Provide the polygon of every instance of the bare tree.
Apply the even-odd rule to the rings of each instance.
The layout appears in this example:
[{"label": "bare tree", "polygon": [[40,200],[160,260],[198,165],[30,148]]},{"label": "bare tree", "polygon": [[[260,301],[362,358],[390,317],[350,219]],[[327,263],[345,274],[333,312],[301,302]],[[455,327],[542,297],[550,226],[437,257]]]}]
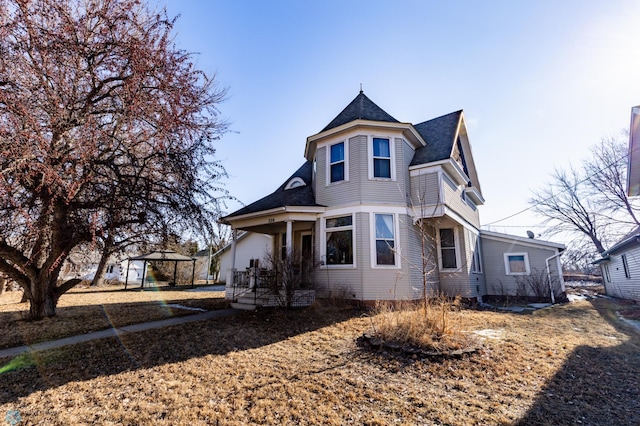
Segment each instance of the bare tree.
[{"label": "bare tree", "polygon": [[584,162],[584,169],[588,183],[597,195],[595,200],[601,212],[605,212],[617,220],[635,226],[640,226],[640,222],[635,208],[627,194],[626,185],[628,154],[628,143],[623,139],[629,135],[623,134],[619,137],[613,137],[603,138],[600,143],[591,149],[591,157]]},{"label": "bare tree", "polygon": [[583,234],[592,242],[599,254],[605,251],[601,235],[604,225],[600,220],[597,207],[592,195],[592,190],[577,170],[571,168],[568,172],[557,168],[552,176],[552,181],[549,185],[535,193],[529,202],[533,205],[535,211],[546,218],[545,223],[551,225],[549,233],[560,233],[564,232],[572,234],[578,233]]},{"label": "bare tree", "polygon": [[57,282],[62,265],[72,249],[80,244],[103,239],[107,247],[132,234],[147,232],[156,236],[163,228],[196,226],[204,231],[215,218],[219,199],[227,194],[218,184],[225,170],[214,158],[213,142],[226,130],[226,123],[219,118],[217,106],[224,98],[226,90],[218,88],[214,79],[194,67],[190,54],[177,48],[171,38],[174,20],[168,18],[165,11],[153,12],[137,0],[38,0],[0,0],[0,270],[21,286],[30,304],[29,318],[36,319],[55,315],[58,298],[79,281]]},{"label": "bare tree", "polygon": [[537,213],[546,218],[545,223],[550,226],[549,234],[565,233],[579,239],[584,237],[591,243],[598,253],[604,252],[607,245],[611,244],[633,226],[640,225],[634,206],[626,194],[626,169],[628,156],[626,143],[620,138],[603,138],[600,143],[591,149],[591,157],[583,162],[581,170],[572,167],[568,170],[556,169],[548,186],[534,193],[529,202]]}]

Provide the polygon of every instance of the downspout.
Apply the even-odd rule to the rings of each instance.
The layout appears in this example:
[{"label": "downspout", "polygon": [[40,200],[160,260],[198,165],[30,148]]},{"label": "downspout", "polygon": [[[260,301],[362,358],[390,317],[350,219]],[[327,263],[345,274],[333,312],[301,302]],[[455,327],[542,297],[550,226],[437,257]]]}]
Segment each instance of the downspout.
[{"label": "downspout", "polygon": [[[550,269],[550,265],[549,262],[551,259],[559,257],[562,253],[563,252],[558,252],[558,253],[549,257],[545,260],[547,272],[548,281],[550,290],[551,298],[552,303],[555,304],[555,298],[552,285]],[[561,271],[558,272],[561,274]]]}]

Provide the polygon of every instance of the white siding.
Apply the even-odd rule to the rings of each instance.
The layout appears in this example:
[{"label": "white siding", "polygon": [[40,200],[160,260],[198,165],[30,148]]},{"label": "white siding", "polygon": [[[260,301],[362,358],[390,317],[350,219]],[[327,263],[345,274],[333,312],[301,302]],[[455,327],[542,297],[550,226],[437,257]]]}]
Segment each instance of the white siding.
[{"label": "white siding", "polygon": [[[606,293],[610,296],[640,301],[640,245],[629,249],[622,253],[611,255],[608,265],[610,281],[605,280],[605,287]],[[622,254],[626,254],[627,262],[629,270],[629,279],[625,275],[622,259]],[[606,275],[603,270],[603,277],[606,277]],[[603,269],[605,264],[601,265]]]},{"label": "white siding", "polygon": [[[249,233],[236,243],[236,250],[235,267],[238,271],[249,267],[250,259],[260,259],[261,262],[271,252],[273,243],[270,235],[255,233]],[[220,283],[225,284],[229,271],[235,266],[231,264],[232,258],[232,249],[230,248],[220,255]]]}]

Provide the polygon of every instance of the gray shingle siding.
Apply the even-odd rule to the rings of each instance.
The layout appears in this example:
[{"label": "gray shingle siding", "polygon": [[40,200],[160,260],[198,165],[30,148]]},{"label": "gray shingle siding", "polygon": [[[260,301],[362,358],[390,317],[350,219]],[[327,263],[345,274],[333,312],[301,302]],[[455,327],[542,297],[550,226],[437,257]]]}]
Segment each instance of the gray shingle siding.
[{"label": "gray shingle siding", "polygon": [[[558,249],[538,247],[534,247],[522,244],[515,241],[500,241],[486,237],[481,235],[481,242],[486,283],[487,295],[505,295],[516,296],[519,291],[517,281],[519,276],[511,275],[507,275],[505,268],[504,253],[527,253],[532,274],[539,273],[545,273],[546,269],[546,259],[558,253]],[[549,262],[553,272],[557,278],[558,274],[556,262]],[[529,289],[526,295],[530,296],[534,296]]]}]

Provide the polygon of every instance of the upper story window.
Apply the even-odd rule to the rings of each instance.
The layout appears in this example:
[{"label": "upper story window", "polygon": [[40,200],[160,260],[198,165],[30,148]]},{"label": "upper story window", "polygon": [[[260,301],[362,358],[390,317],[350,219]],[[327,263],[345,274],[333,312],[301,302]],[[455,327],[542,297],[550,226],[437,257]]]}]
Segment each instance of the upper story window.
[{"label": "upper story window", "polygon": [[287,183],[284,189],[288,190],[304,186],[306,186],[306,184],[302,178],[298,177],[294,177]]},{"label": "upper story window", "polygon": [[390,140],[386,138],[373,138],[373,178],[386,178],[390,179],[392,177],[391,170],[391,153]]},{"label": "upper story window", "polygon": [[345,142],[341,142],[330,146],[330,183],[342,181],[346,180],[345,171]]}]

